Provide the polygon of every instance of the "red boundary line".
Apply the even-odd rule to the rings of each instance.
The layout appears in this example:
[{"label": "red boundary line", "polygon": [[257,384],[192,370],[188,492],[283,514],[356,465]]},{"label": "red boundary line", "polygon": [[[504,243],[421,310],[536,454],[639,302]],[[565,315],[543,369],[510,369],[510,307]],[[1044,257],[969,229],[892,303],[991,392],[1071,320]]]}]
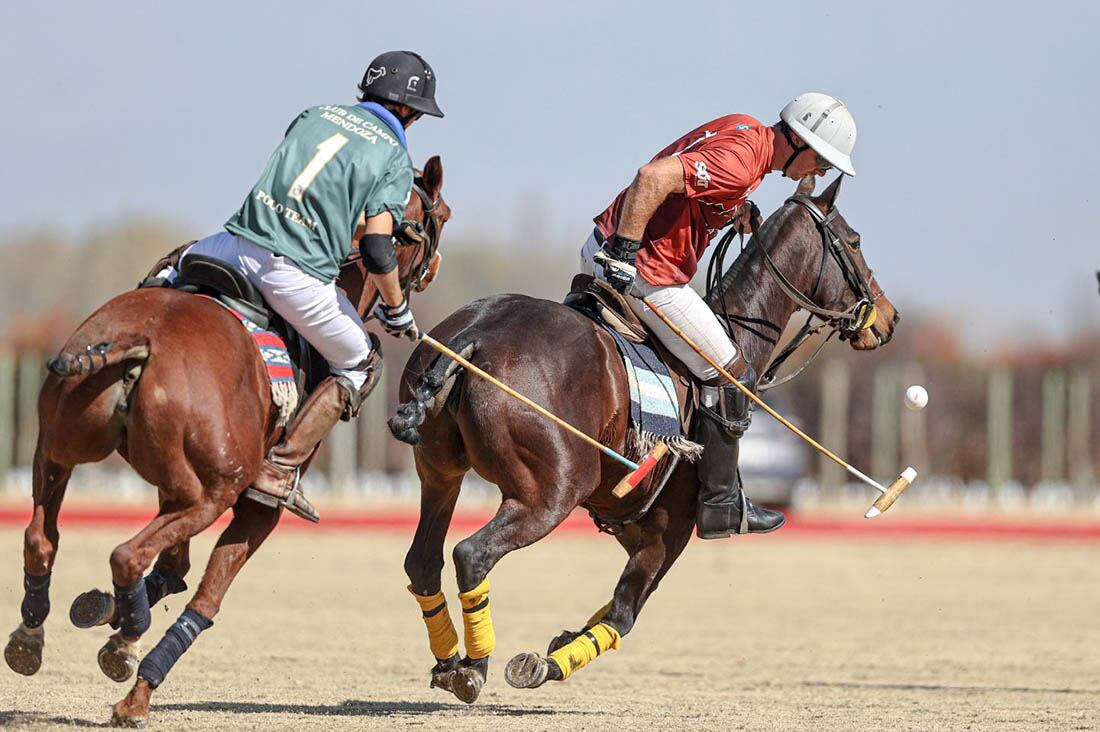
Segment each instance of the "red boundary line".
[{"label": "red boundary line", "polygon": [[[1100,522],[1040,523],[985,519],[957,519],[880,517],[876,521],[792,515],[788,523],[777,536],[792,535],[811,535],[868,538],[952,538],[998,540],[1019,540],[1024,539],[1086,541],[1100,541]],[[365,509],[360,507],[344,510],[337,507],[324,508],[322,524],[314,525],[291,516],[281,521],[280,530],[344,530],[363,529],[413,532],[419,513],[409,509]],[[151,507],[74,507],[61,509],[60,526],[103,526],[135,527],[146,524],[155,513]],[[458,512],[450,523],[453,529],[473,531],[485,524],[492,516],[491,512]],[[555,532],[597,534],[595,528],[583,511],[576,511]],[[30,510],[0,507],[0,526],[24,526],[30,519]],[[228,515],[220,518],[216,525],[228,524]]]}]

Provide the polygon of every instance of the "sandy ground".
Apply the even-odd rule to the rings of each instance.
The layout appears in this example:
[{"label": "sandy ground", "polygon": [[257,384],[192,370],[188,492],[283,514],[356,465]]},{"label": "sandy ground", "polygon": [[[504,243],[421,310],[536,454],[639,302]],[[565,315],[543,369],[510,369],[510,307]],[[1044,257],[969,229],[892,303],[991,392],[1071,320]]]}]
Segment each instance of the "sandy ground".
[{"label": "sandy ground", "polygon": [[[576,628],[607,599],[626,557],[611,539],[573,534],[551,539],[506,558],[491,576],[498,645],[488,683],[478,703],[470,708],[427,685],[432,662],[416,604],[408,595],[401,566],[409,533],[278,532],[243,571],[216,620],[153,697],[151,728],[161,730],[387,729],[397,727],[512,730],[683,729],[788,730],[1100,730],[1100,543],[851,539],[771,536],[724,542],[693,542],[616,652],[605,655],[570,679],[535,690],[512,690],[502,678],[504,663],[521,650],[540,650],[563,628]],[[76,630],[67,623],[68,604],[81,590],[109,584],[107,555],[128,531],[75,528],[65,533],[55,574],[43,669],[33,678],[20,677],[0,665],[0,727],[31,728],[102,726],[129,685],[111,683],[96,667],[95,654],[108,632]],[[18,623],[21,594],[21,531],[0,528],[0,609],[4,632]],[[149,648],[184,607],[177,595],[155,608]],[[193,582],[206,558],[213,536],[195,542]],[[460,623],[454,589],[448,592],[455,621]]]}]

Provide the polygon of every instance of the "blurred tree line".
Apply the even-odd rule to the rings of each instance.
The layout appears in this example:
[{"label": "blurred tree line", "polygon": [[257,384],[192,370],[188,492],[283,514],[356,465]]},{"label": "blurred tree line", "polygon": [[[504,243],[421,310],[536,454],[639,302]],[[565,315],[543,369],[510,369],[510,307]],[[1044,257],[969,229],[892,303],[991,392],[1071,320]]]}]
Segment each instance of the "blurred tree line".
[{"label": "blurred tree line", "polygon": [[[1073,478],[1072,445],[1086,440],[1089,465],[1098,467],[1083,477],[1078,465],[1076,480],[1100,474],[1100,449],[1092,447],[1090,427],[1100,423],[1100,405],[1091,396],[1091,383],[1100,391],[1100,374],[1094,366],[1100,355],[1100,335],[1084,329],[1069,347],[1019,346],[976,356],[966,350],[966,336],[954,322],[905,312],[892,343],[876,352],[858,354],[842,343],[829,343],[819,362],[798,379],[776,391],[778,402],[816,436],[822,423],[823,363],[841,361],[847,371],[846,455],[855,465],[870,465],[875,458],[877,421],[876,383],[884,369],[894,369],[897,406],[907,383],[924,383],[932,397],[921,428],[928,463],[921,472],[957,476],[965,480],[986,480],[990,467],[990,381],[995,372],[1011,373],[1010,477],[1030,485],[1049,478]],[[110,297],[134,287],[158,258],[180,244],[209,232],[188,232],[181,226],[154,220],[136,219],[98,228],[75,239],[45,230],[0,237],[0,328],[3,350],[48,355],[56,352],[80,322]],[[460,240],[445,234],[442,245],[443,263],[439,277],[428,291],[414,296],[413,308],[420,326],[430,328],[464,303],[498,292],[518,292],[560,301],[577,269],[580,241],[552,243]],[[1050,441],[1051,423],[1067,416],[1051,409],[1049,393],[1064,391],[1063,405],[1087,400],[1086,434],[1063,434],[1071,449],[1044,455],[1042,444]],[[381,335],[385,354],[386,414],[396,405],[398,378],[413,345]],[[385,464],[393,470],[409,465],[408,448],[388,439]],[[819,434],[827,446],[835,436]]]}]

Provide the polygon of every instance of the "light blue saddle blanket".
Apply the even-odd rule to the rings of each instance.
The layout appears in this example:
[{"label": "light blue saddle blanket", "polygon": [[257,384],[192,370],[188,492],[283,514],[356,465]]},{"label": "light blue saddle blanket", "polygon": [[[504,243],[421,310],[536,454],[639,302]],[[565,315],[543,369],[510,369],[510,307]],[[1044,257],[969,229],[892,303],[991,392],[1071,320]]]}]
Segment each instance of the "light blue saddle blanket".
[{"label": "light blue saddle blanket", "polygon": [[676,389],[668,367],[649,343],[637,343],[627,340],[586,307],[570,305],[593,320],[611,335],[623,360],[629,384],[631,426],[627,439],[627,451],[638,457],[645,454],[659,441],[665,442],[673,454],[690,461],[697,459],[702,453],[702,447],[683,434]]}]

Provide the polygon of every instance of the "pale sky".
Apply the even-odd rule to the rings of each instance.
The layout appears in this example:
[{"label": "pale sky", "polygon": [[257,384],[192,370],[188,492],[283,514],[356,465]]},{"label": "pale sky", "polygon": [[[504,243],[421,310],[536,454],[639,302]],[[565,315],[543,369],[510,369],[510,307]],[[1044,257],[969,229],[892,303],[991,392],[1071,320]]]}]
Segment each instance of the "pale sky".
[{"label": "pale sky", "polygon": [[[47,225],[73,234],[135,214],[166,218],[203,235],[219,228],[249,190],[289,122],[306,106],[352,100],[366,64],[380,51],[407,47],[421,52],[435,68],[445,120],[425,119],[410,129],[410,147],[418,164],[435,152],[445,160],[445,195],[456,213],[448,234],[469,239],[490,231],[496,246],[576,252],[599,212],[652,154],[691,128],[722,114],[746,112],[770,124],[788,99],[810,89],[835,94],[848,104],[858,122],[857,177],[846,182],[840,208],[861,234],[867,258],[901,310],[955,310],[967,332],[1017,334],[1100,325],[1100,304],[1092,272],[1100,265],[1097,143],[1100,4],[1084,2],[764,3],[575,2],[311,3],[145,2],[9,3],[0,32],[3,95],[0,233]],[[765,211],[775,208],[794,186],[774,173],[753,197]]]}]

